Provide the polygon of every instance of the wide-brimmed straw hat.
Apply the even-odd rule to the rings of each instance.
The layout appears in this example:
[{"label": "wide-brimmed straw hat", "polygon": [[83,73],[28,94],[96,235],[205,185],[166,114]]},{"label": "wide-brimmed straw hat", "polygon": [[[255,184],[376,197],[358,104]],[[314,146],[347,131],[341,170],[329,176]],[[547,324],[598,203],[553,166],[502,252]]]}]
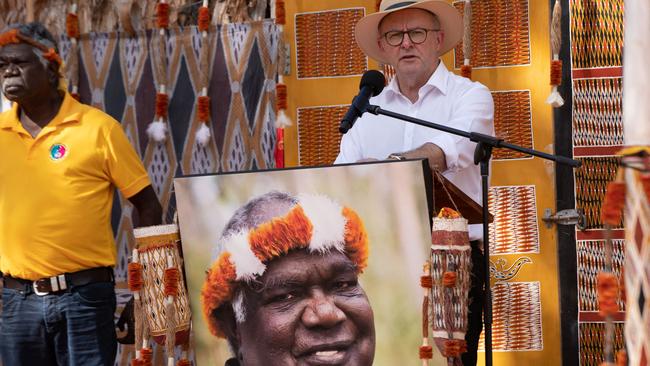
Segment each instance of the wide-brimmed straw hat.
[{"label": "wide-brimmed straw hat", "polygon": [[444,0],[404,1],[406,0],[382,0],[379,12],[368,15],[363,18],[356,24],[355,31],[355,35],[356,41],[360,48],[370,57],[382,63],[387,63],[384,53],[378,45],[378,41],[380,36],[378,27],[382,19],[387,15],[393,12],[406,9],[421,9],[426,10],[436,15],[440,24],[440,29],[444,31],[444,38],[440,53],[441,55],[447,52],[456,46],[462,37],[463,31],[463,20],[461,15],[454,7]]}]

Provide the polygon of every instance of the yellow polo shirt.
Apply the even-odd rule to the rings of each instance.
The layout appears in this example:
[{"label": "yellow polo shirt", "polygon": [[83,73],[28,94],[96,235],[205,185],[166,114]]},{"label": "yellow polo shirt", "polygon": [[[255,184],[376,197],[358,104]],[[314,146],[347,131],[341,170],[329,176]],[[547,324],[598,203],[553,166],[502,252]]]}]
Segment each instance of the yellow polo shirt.
[{"label": "yellow polo shirt", "polygon": [[23,128],[18,118],[18,109],[15,102],[12,109],[0,114],[0,148],[3,155],[0,159],[0,271],[11,276],[31,280],[101,266],[114,266],[116,262],[116,251],[110,219],[115,186],[127,199],[151,184],[146,171],[118,122],[100,110],[80,103],[66,93],[63,103],[56,117],[34,138]]}]

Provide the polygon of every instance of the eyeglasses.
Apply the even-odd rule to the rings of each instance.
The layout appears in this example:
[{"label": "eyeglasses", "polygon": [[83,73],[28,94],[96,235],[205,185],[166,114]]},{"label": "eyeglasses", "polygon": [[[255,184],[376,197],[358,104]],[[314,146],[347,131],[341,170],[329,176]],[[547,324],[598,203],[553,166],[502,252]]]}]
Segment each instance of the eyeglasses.
[{"label": "eyeglasses", "polygon": [[384,37],[387,43],[392,46],[397,46],[401,45],[404,39],[404,36],[407,32],[411,42],[414,44],[420,44],[426,41],[428,32],[437,32],[441,29],[435,29],[415,28],[405,31],[391,31],[384,33]]}]

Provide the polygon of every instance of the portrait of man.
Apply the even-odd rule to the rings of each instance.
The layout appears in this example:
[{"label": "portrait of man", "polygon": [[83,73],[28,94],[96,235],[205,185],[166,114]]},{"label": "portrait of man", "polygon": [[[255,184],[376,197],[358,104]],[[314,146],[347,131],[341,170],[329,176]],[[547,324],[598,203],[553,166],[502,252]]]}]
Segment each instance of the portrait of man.
[{"label": "portrait of man", "polygon": [[431,236],[425,184],[423,160],[397,162],[382,162],[303,169],[233,173],[177,178],[175,184],[186,276],[191,309],[197,365],[385,365],[419,360],[418,348],[422,339],[422,290],[419,283],[423,264],[428,258]]},{"label": "portrait of man", "polygon": [[367,236],[361,220],[352,209],[340,206],[325,196],[304,195],[298,198],[275,190],[252,199],[236,211],[226,226],[220,241],[221,253],[209,272],[202,293],[204,314],[214,335],[226,338],[235,356],[227,365],[288,365],[311,364],[344,365],[372,365],[375,346],[375,335],[372,309],[358,278],[367,263],[368,249]]}]

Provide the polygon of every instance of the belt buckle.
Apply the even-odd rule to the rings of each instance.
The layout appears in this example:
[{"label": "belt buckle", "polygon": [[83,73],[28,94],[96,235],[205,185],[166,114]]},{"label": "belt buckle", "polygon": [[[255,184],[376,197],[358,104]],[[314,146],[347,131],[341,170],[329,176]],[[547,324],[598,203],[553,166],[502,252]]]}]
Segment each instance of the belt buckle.
[{"label": "belt buckle", "polygon": [[48,291],[42,292],[38,290],[38,284],[40,280],[38,280],[32,282],[32,285],[34,293],[39,296],[44,296],[49,294],[50,292]]}]

